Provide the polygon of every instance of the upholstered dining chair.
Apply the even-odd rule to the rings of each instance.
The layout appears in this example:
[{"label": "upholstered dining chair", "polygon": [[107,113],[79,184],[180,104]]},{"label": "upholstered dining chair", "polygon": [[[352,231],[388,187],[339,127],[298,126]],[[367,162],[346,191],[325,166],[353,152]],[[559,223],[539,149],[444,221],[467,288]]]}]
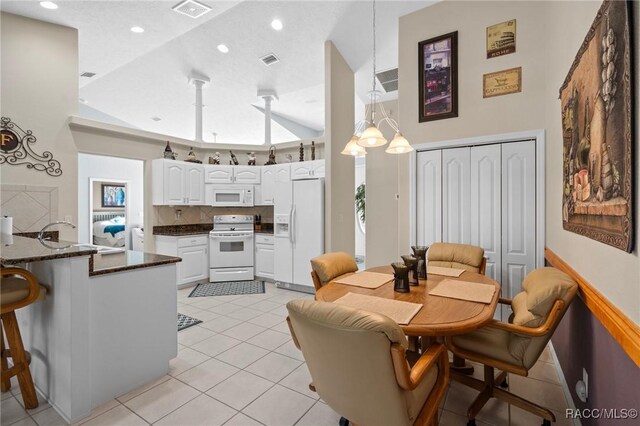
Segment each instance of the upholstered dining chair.
[{"label": "upholstered dining chair", "polygon": [[[433,243],[429,248],[427,253],[428,259],[428,265],[441,267],[461,269],[482,274],[484,275],[486,271],[486,261],[483,248],[471,245],[452,243]],[[469,374],[473,374],[473,367],[466,364],[464,359],[454,354],[451,368]]]},{"label": "upholstered dining chair", "polygon": [[407,339],[399,325],[386,316],[331,303],[308,300],[294,300],[287,304],[289,315],[287,320],[295,346],[302,351],[313,381],[309,388],[318,393],[329,406],[343,417],[341,424],[353,423],[364,426],[379,426],[428,425],[437,424],[438,407],[444,396],[449,383],[447,351],[442,344],[432,345],[426,353],[422,354],[411,368],[407,359]]},{"label": "upholstered dining chair", "polygon": [[[19,386],[25,408],[32,409],[39,405],[29,366],[31,360],[30,355],[24,348],[15,311],[43,299],[46,294],[46,288],[40,285],[36,277],[27,270],[14,267],[1,267],[0,272],[1,276],[0,285],[0,316],[2,324],[0,328],[0,350],[1,392],[6,392],[11,388],[10,377],[17,376]],[[7,358],[12,358],[13,367],[9,368]],[[8,350],[5,347],[5,332],[8,346]]]},{"label": "upholstered dining chair", "polygon": [[336,278],[349,274],[354,273],[359,269],[353,256],[345,252],[329,252],[311,259],[311,264],[312,270],[311,274],[316,292],[325,284]]},{"label": "upholstered dining chair", "polygon": [[484,256],[484,249],[472,245],[452,243],[433,243],[429,248],[427,253],[428,259],[428,265],[462,269],[483,274],[485,274],[486,266],[486,259]]},{"label": "upholstered dining chair", "polygon": [[[522,285],[523,290],[512,299],[500,299],[500,303],[510,305],[513,311],[508,323],[494,320],[483,328],[464,335],[449,337],[445,340],[448,347],[454,354],[484,364],[484,381],[452,371],[452,378],[480,392],[468,410],[469,425],[475,425],[475,417],[490,398],[494,397],[509,403],[543,418],[543,425],[548,425],[556,419],[551,411],[500,388],[509,373],[526,376],[538,359],[577,292],[578,285],[572,278],[555,268],[545,267],[533,271],[524,278]],[[494,379],[494,372],[496,368],[503,371]]]}]

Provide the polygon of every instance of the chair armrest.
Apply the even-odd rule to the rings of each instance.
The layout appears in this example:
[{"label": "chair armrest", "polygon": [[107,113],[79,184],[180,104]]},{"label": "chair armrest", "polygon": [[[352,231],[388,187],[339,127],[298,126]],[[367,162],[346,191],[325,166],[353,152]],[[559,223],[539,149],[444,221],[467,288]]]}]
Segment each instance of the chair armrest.
[{"label": "chair armrest", "polygon": [[558,299],[554,303],[550,312],[543,324],[535,328],[529,327],[493,320],[486,326],[505,330],[512,333],[526,336],[535,337],[543,336],[550,332],[552,328],[556,325],[560,318],[565,304],[562,299]]},{"label": "chair armrest", "polygon": [[399,344],[395,343],[391,345],[391,353],[397,382],[402,389],[409,390],[413,390],[420,385],[425,376],[436,363],[443,375],[448,368],[448,357],[447,352],[444,346],[440,344],[434,344],[423,354],[420,357],[414,366],[411,369],[406,359],[406,349]]},{"label": "chair armrest", "polygon": [[39,298],[40,290],[40,285],[36,277],[31,273],[25,269],[13,267],[4,267],[0,269],[0,276],[3,278],[17,275],[25,279],[29,286],[29,292],[26,298],[13,303],[2,306],[2,314],[9,312],[32,303]]},{"label": "chair armrest", "polygon": [[512,300],[507,298],[499,298],[498,303],[506,305],[512,305]]},{"label": "chair armrest", "polygon": [[295,333],[292,326],[289,316],[287,316],[286,320],[291,336],[292,336],[292,340],[295,346],[298,350],[301,350],[301,348]]}]

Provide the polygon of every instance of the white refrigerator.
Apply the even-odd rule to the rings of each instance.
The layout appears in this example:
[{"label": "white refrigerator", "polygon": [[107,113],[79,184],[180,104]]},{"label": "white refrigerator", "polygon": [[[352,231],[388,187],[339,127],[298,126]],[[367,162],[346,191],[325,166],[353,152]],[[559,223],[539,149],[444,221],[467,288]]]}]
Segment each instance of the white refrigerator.
[{"label": "white refrigerator", "polygon": [[274,200],[274,225],[275,247],[274,278],[278,286],[301,290],[313,290],[313,284],[310,273],[311,269],[310,259],[324,253],[324,179],[314,179],[312,180],[301,180],[286,182],[277,182]]}]

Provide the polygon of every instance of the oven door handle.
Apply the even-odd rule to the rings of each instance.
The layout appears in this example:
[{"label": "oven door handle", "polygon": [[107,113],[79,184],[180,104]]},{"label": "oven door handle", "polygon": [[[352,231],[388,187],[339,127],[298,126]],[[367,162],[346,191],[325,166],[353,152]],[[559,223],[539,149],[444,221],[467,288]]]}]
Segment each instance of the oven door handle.
[{"label": "oven door handle", "polygon": [[210,235],[210,239],[212,240],[219,241],[241,241],[253,238],[253,234],[245,234],[241,235],[225,236],[214,235]]}]

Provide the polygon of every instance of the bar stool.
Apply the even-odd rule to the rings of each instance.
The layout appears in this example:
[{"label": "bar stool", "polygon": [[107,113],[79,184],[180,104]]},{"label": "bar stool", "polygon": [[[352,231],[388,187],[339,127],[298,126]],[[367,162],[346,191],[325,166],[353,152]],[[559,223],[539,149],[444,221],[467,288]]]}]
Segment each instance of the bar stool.
[{"label": "bar stool", "polygon": [[[17,376],[25,408],[29,409],[36,408],[39,404],[29,366],[31,358],[29,353],[24,348],[15,312],[16,309],[22,308],[44,298],[46,294],[46,288],[40,285],[35,276],[28,271],[20,268],[10,267],[3,267],[0,271],[1,276],[0,287],[1,322],[0,333],[1,346],[0,350],[1,358],[0,364],[1,378],[0,383],[2,392],[7,392],[11,388],[10,377]],[[13,366],[9,369],[7,358],[12,358]],[[8,350],[5,346],[4,333],[6,333]]]}]

